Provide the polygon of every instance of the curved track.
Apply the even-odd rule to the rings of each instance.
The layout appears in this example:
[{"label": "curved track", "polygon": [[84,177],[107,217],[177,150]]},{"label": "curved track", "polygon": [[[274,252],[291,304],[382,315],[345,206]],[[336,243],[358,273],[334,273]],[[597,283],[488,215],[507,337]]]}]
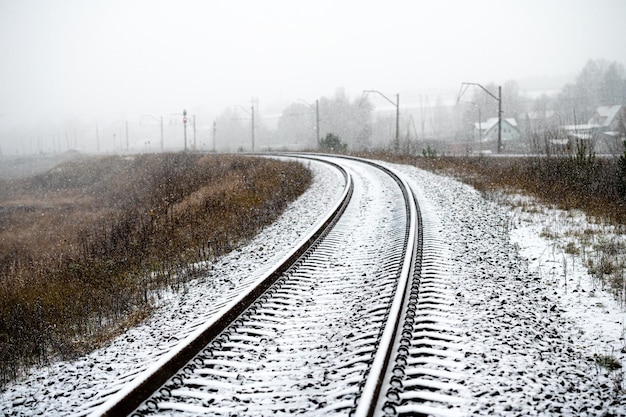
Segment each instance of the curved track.
[{"label": "curved track", "polygon": [[445,322],[446,299],[436,251],[424,250],[422,244],[434,240],[423,231],[416,198],[410,186],[391,170],[367,161],[319,156],[306,156],[332,163],[344,172],[346,187],[341,199],[319,228],[311,232],[278,266],[229,304],[148,370],[136,378],[93,412],[92,416],[115,415],[289,415],[298,414],[321,415],[406,415],[450,414],[458,405],[452,368],[458,364],[453,325]]}]

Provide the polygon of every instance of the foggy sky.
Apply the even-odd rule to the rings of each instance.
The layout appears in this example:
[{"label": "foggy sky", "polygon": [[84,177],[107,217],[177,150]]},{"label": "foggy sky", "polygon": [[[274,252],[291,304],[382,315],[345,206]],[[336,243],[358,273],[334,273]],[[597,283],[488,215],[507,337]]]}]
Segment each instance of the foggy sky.
[{"label": "foggy sky", "polygon": [[216,1],[92,0],[0,0],[0,128],[19,122],[33,122],[43,118],[100,117],[121,120],[129,114],[166,114],[200,105],[214,113],[225,107],[248,105],[253,96],[266,105],[329,96],[339,87],[356,96],[364,89],[377,89],[391,96],[399,92],[435,94],[439,91],[457,91],[462,81],[486,83],[546,76],[572,80],[590,58],[626,63],[626,2],[622,0],[409,1],[271,0]]}]

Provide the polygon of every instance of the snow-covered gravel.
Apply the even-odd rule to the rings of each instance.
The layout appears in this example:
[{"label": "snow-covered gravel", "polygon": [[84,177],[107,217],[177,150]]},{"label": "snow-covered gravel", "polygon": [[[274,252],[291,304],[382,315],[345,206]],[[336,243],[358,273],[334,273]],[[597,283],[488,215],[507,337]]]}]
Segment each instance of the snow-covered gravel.
[{"label": "snow-covered gravel", "polygon": [[[592,284],[580,262],[571,256],[562,256],[560,248],[542,234],[546,227],[556,227],[550,210],[523,213],[507,205],[487,200],[470,187],[453,180],[403,165],[393,165],[406,175],[428,201],[430,210],[440,218],[443,240],[449,243],[450,280],[456,294],[454,307],[462,328],[467,415],[538,415],[597,416],[626,415],[626,404],[621,371],[610,372],[593,361],[594,354],[611,355],[624,364],[623,345],[624,314],[619,305]],[[0,393],[0,415],[70,415],[101,390],[155,358],[155,351],[173,343],[172,339],[180,326],[190,326],[202,316],[208,292],[240,285],[276,260],[312,226],[339,195],[343,182],[338,174],[312,163],[315,174],[315,185],[289,208],[277,223],[265,229],[253,242],[216,263],[208,276],[189,285],[186,290],[165,300],[148,321],[121,336],[106,347],[76,361],[63,361],[33,372]]]},{"label": "snow-covered gravel", "polygon": [[585,269],[575,263],[564,270],[555,245],[541,236],[549,218],[539,212],[521,217],[519,211],[487,200],[472,188],[457,181],[405,166],[395,166],[420,187],[431,208],[438,213],[443,227],[441,232],[451,248],[451,279],[456,295],[456,309],[464,335],[467,415],[540,415],[595,416],[626,415],[626,399],[623,388],[621,371],[611,372],[595,364],[594,354],[612,355],[624,364],[624,355],[620,350],[624,345],[623,334],[624,314],[618,305],[600,291],[586,297],[582,291],[572,293],[573,285],[566,289],[564,278],[580,284],[580,288],[592,288]]}]

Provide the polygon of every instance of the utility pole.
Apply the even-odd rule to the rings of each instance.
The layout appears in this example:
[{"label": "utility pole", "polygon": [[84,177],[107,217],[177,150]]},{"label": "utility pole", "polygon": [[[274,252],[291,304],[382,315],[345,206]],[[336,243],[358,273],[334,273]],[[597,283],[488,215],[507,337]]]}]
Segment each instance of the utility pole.
[{"label": "utility pole", "polygon": [[425,140],[425,127],[424,114],[424,110],[422,98],[422,94],[420,94],[420,111],[421,131],[421,135],[423,140]]},{"label": "utility pole", "polygon": [[[255,150],[255,110],[260,113],[259,97],[254,97],[252,98],[251,99],[251,105],[252,109],[251,113],[252,117],[252,152],[256,151]],[[260,119],[257,121],[260,122]]]},{"label": "utility pole", "polygon": [[497,152],[501,154],[502,148],[502,101],[501,96],[502,98],[501,86],[498,86],[498,135]]},{"label": "utility pole", "polygon": [[501,153],[502,149],[502,135],[501,137],[502,129],[502,107],[501,90],[501,86],[498,86],[498,96],[496,96],[480,84],[476,83],[462,82],[461,88],[457,97],[457,104],[469,86],[473,85],[480,87],[484,91],[491,97],[498,101],[498,126],[497,149],[497,153]]},{"label": "utility pole", "polygon": [[128,121],[125,121],[125,127],[126,145],[126,150],[128,153],[129,149],[129,143],[128,126]]},{"label": "utility pole", "polygon": [[478,106],[478,119],[479,127],[478,131],[479,139],[479,143],[482,139],[482,122],[481,109],[479,105]]},{"label": "utility pole", "polygon": [[160,116],[160,144],[161,152],[163,152],[164,148],[164,144],[163,125],[163,116]]},{"label": "utility pole", "polygon": [[396,94],[396,125],[395,144],[396,152],[399,151],[399,145],[400,147],[399,140],[399,94],[400,93]]},{"label": "utility pole", "polygon": [[183,116],[184,134],[184,150],[186,153],[187,149],[187,112],[184,108],[183,112]]},{"label": "utility pole", "polygon": [[213,143],[212,148],[213,152],[216,152],[216,123],[214,120],[213,125]]},{"label": "utility pole", "polygon": [[251,108],[251,138],[252,140],[251,147],[253,153],[255,149],[255,137],[254,133],[255,127],[254,106],[254,105],[252,105]]},{"label": "utility pole", "polygon": [[194,137],[193,145],[193,149],[195,152],[196,148],[196,118],[195,113],[192,117],[193,131],[193,139]]},{"label": "utility pole", "polygon": [[316,105],[315,109],[316,113],[316,138],[318,146],[320,145],[320,131],[319,124],[320,120],[319,105],[319,99],[316,99]]}]

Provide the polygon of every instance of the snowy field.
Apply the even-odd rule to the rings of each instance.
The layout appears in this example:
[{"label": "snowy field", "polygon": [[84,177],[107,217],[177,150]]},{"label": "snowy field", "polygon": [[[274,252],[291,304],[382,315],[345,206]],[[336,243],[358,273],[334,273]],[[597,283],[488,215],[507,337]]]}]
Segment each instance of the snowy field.
[{"label": "snowy field", "polygon": [[[533,211],[518,205],[520,196],[493,196],[487,199],[470,187],[454,180],[402,165],[392,165],[418,187],[428,204],[423,208],[439,219],[444,240],[450,244],[450,281],[456,295],[453,311],[461,325],[463,337],[466,409],[468,415],[532,415],[603,416],[626,415],[626,400],[622,370],[611,371],[597,364],[596,355],[606,355],[624,364],[624,313],[622,308],[589,278],[580,256],[564,252],[572,229],[597,228],[580,215],[560,212],[536,205]],[[154,360],[158,349],[171,344],[177,329],[201,319],[208,290],[241,285],[284,253],[285,242],[296,242],[320,217],[341,193],[342,181],[337,174],[314,163],[315,184],[283,214],[277,223],[265,229],[253,242],[218,261],[209,273],[181,292],[164,300],[151,318],[87,357],[56,363],[32,372],[0,393],[0,415],[15,416],[42,415],[72,415],[99,392]]]}]

